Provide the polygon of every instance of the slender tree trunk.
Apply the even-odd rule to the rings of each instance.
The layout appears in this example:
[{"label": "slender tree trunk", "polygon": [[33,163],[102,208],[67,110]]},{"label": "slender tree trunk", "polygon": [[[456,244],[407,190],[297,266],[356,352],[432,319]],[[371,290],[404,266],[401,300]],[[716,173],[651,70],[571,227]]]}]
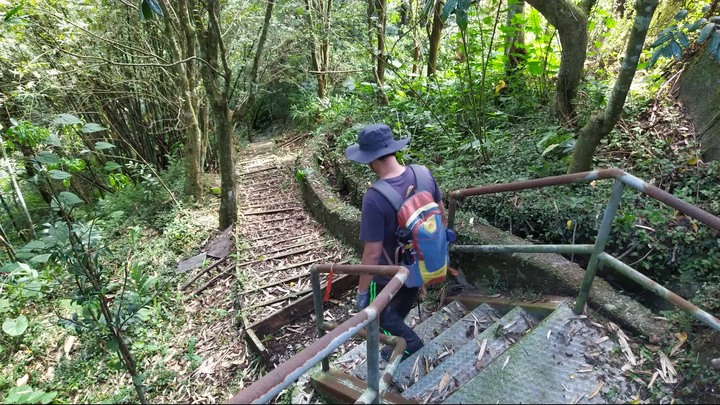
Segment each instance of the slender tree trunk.
[{"label": "slender tree trunk", "polygon": [[[317,96],[320,100],[326,97],[327,79],[327,59],[323,55],[323,43],[325,46],[326,55],[329,50],[329,46],[327,43],[327,32],[323,32],[329,23],[325,19],[323,9],[323,0],[305,0],[307,22],[311,40],[310,49],[311,67],[316,78],[317,86]],[[318,39],[318,29],[324,37],[322,41]],[[330,0],[328,0],[328,11],[329,13]],[[318,23],[317,20],[322,20],[322,23]]]},{"label": "slender tree trunk", "polygon": [[[201,161],[202,141],[202,134],[198,120],[196,95],[194,89],[192,76],[189,63],[176,63],[173,67],[175,72],[182,104],[181,120],[185,129],[186,138],[185,153],[185,169],[186,173],[185,186],[185,192],[199,199],[202,195],[201,175],[202,171]],[[195,55],[194,38],[194,27],[192,23],[192,10],[188,9],[187,1],[183,0],[176,2],[165,2],[165,9],[174,15],[175,19],[165,18],[165,33],[167,45],[171,54],[175,60],[181,60]],[[173,19],[176,25],[172,27]]]},{"label": "slender tree trunk", "polygon": [[204,85],[209,99],[210,112],[214,122],[217,141],[221,180],[221,201],[219,213],[219,221],[220,229],[225,229],[235,223],[237,219],[237,204],[233,138],[233,112],[229,107],[228,96],[230,89],[232,73],[228,65],[226,51],[221,35],[221,30],[219,21],[220,9],[219,0],[208,0],[206,4],[208,15],[208,25],[207,30],[203,31],[198,39],[201,45],[202,56],[206,63],[200,66]]},{"label": "slender tree trunk", "polygon": [[11,185],[17,198],[18,203],[24,216],[28,226],[28,233],[30,240],[35,238],[33,222],[28,210],[21,190],[17,182],[14,171],[10,164],[10,161],[5,150],[5,142],[0,134],[0,150],[2,154],[3,161],[5,162],[7,172],[10,178]]},{"label": "slender tree trunk", "polygon": [[17,260],[15,251],[12,245],[9,240],[5,231],[0,223],[0,243],[5,247],[9,260],[13,262]]},{"label": "slender tree trunk", "polygon": [[627,42],[625,55],[610,98],[604,111],[593,114],[581,130],[573,153],[571,162],[568,169],[568,174],[590,170],[595,151],[600,142],[614,127],[623,109],[626,98],[633,80],[651,21],[658,4],[658,0],[637,0],[635,6],[635,18],[631,32]]},{"label": "slender tree trunk", "polygon": [[388,101],[387,95],[383,91],[384,84],[385,64],[385,45],[386,39],[385,35],[387,15],[386,12],[387,4],[387,0],[371,0],[374,5],[374,12],[376,19],[375,29],[377,41],[377,50],[375,57],[376,68],[374,69],[376,82],[378,89],[378,102],[382,105],[387,105]]},{"label": "slender tree trunk", "polygon": [[558,74],[555,98],[555,111],[559,118],[568,121],[572,118],[574,110],[573,101],[577,93],[577,89],[582,78],[584,64],[586,57],[588,37],[587,23],[588,24],[587,14],[571,0],[526,0],[526,2],[535,8],[557,29],[562,48],[561,63]]},{"label": "slender tree trunk", "polygon": [[422,74],[419,66],[421,55],[421,45],[418,32],[418,7],[419,0],[409,0],[408,20],[408,24],[411,28],[412,32],[413,46],[413,51],[412,76],[421,75]]},{"label": "slender tree trunk", "polygon": [[275,0],[267,0],[263,24],[257,46],[250,74],[250,88],[247,101],[249,113],[247,117],[247,135],[249,143],[253,141],[252,132],[253,120],[253,116],[252,112],[255,107],[257,88],[258,72],[260,61],[261,60],[270,24],[273,8],[275,4]]},{"label": "slender tree trunk", "polygon": [[516,3],[508,5],[507,18],[506,27],[513,29],[512,34],[506,36],[505,41],[505,55],[507,59],[505,66],[505,77],[509,78],[517,71],[521,58],[518,54],[523,54],[526,52],[524,48],[524,25],[515,25],[514,20],[516,15],[522,16],[524,14],[525,2],[524,0],[520,0]]},{"label": "slender tree trunk", "polygon": [[433,14],[432,30],[430,34],[429,41],[430,42],[429,47],[427,74],[428,77],[434,75],[437,69],[437,61],[441,39],[441,37],[443,26],[443,22],[441,16],[442,8],[445,3],[441,0],[436,0],[436,2]]},{"label": "slender tree trunk", "polygon": [[22,227],[17,223],[13,215],[13,213],[10,207],[5,200],[3,196],[0,190],[0,203],[3,207],[13,227],[22,240],[26,242],[30,239],[25,235],[24,235],[22,231]]}]

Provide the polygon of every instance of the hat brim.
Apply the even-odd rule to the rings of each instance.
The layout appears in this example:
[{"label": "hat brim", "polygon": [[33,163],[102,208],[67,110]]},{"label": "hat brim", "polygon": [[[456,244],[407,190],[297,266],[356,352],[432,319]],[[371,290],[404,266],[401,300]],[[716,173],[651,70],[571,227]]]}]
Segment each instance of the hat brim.
[{"label": "hat brim", "polygon": [[363,164],[367,164],[383,156],[397,152],[406,146],[411,138],[407,137],[402,139],[390,141],[386,147],[373,151],[364,151],[360,149],[359,144],[356,143],[351,145],[346,148],[345,154],[348,159]]}]

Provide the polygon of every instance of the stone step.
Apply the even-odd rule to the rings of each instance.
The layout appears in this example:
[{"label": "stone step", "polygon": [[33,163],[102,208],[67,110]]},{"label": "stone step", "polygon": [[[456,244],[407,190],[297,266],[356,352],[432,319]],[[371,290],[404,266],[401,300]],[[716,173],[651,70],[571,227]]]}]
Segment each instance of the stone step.
[{"label": "stone step", "polygon": [[[510,346],[517,341],[539,321],[520,307],[516,307],[476,336],[470,336],[463,346],[456,349],[454,353],[424,376],[405,382],[410,386],[402,393],[403,397],[422,403],[438,403],[474,377],[483,368],[499,356]],[[478,354],[482,346],[486,347],[483,355],[478,361]],[[439,341],[444,337],[441,335],[435,340]],[[484,304],[480,307],[488,305]]]},{"label": "stone step", "polygon": [[[455,301],[435,312],[429,317],[418,318],[417,308],[413,308],[405,319],[407,324],[413,329],[424,342],[429,342],[447,328],[466,315],[469,311],[464,305]],[[340,368],[351,373],[359,379],[366,380],[367,368],[365,360],[367,352],[366,349],[366,342],[362,342],[341,357],[336,362]],[[380,368],[384,368],[385,361],[381,360]]]},{"label": "stone step", "polygon": [[499,313],[487,304],[481,304],[460,320],[451,325],[431,341],[425,341],[424,347],[400,363],[395,373],[394,382],[396,388],[401,392],[435,368],[474,337],[484,331],[501,317]]},{"label": "stone step", "polygon": [[481,370],[477,375],[447,398],[445,403],[603,403],[610,402],[629,403],[640,388],[630,379],[623,377],[621,369],[611,363],[611,351],[615,345],[613,341],[607,338],[605,329],[601,325],[590,321],[584,316],[576,316],[566,301],[541,322],[534,330]]}]

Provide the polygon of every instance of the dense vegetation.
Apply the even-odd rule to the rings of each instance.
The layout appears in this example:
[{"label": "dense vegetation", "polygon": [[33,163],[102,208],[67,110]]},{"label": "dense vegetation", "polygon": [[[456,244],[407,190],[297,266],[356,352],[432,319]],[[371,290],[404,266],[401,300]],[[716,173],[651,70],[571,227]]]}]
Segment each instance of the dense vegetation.
[{"label": "dense vegetation", "polygon": [[[326,166],[344,165],[343,152],[363,124],[382,121],[413,141],[401,158],[430,166],[444,190],[549,176],[601,167],[619,167],[716,215],[720,214],[720,162],[704,162],[692,124],[670,93],[689,57],[705,57],[720,61],[720,5],[687,1],[565,0],[449,0],[159,1],[74,2],[54,0],[0,1],[0,133],[3,153],[0,174],[0,321],[0,390],[4,402],[42,403],[222,400],[234,389],[254,379],[255,361],[247,356],[227,385],[216,385],[206,398],[183,393],[206,392],[192,333],[176,334],[191,319],[208,324],[233,318],[225,310],[193,315],[187,297],[180,296],[172,269],[214,230],[236,222],[234,152],[259,135],[296,131],[326,138],[329,149]],[[625,192],[608,251],[714,314],[720,312],[720,246],[717,232],[634,192]],[[466,201],[462,209],[532,241],[592,243],[611,184],[600,182],[587,186],[552,188]],[[717,374],[690,351],[675,359],[683,374],[676,384],[656,385],[643,396],[649,399],[713,400],[709,390],[720,383]],[[701,347],[714,336],[684,313],[667,310],[675,332]],[[365,167],[348,165],[355,178],[371,178]],[[640,294],[649,305],[661,305]]]}]

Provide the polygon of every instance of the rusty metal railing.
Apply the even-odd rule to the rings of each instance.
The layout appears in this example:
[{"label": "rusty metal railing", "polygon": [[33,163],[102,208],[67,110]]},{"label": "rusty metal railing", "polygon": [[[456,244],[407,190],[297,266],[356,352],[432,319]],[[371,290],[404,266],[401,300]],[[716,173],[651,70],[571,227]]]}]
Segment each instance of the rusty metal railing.
[{"label": "rusty metal railing", "polygon": [[[360,397],[356,403],[379,403],[380,398],[392,380],[392,374],[401,360],[405,344],[401,337],[383,338],[383,342],[394,346],[393,353],[381,381],[379,370],[379,315],[406,281],[408,274],[407,268],[402,266],[356,265],[336,265],[324,264],[311,267],[311,277],[319,339],[302,351],[229,399],[227,404],[267,403],[318,363],[322,363],[322,371],[329,371],[328,357],[334,350],[357,334],[365,334],[367,338],[367,350],[368,388]],[[324,322],[321,285],[319,274],[332,272],[336,274],[352,274],[359,275],[366,274],[379,275],[392,278],[369,306],[338,326]],[[367,325],[367,332],[362,331]]]},{"label": "rusty metal railing", "polygon": [[680,199],[619,169],[605,169],[601,170],[509,183],[460,190],[449,193],[448,228],[453,229],[458,200],[465,197],[515,191],[607,179],[615,179],[610,200],[603,216],[594,245],[495,245],[471,246],[455,245],[452,250],[469,252],[486,253],[504,252],[509,253],[562,253],[591,254],[582,285],[579,291],[574,311],[578,315],[583,310],[599,264],[605,264],[692,315],[716,330],[720,330],[720,320],[681,297],[673,293],[604,251],[624,188],[629,186],[699,221],[720,232],[720,218]]}]

